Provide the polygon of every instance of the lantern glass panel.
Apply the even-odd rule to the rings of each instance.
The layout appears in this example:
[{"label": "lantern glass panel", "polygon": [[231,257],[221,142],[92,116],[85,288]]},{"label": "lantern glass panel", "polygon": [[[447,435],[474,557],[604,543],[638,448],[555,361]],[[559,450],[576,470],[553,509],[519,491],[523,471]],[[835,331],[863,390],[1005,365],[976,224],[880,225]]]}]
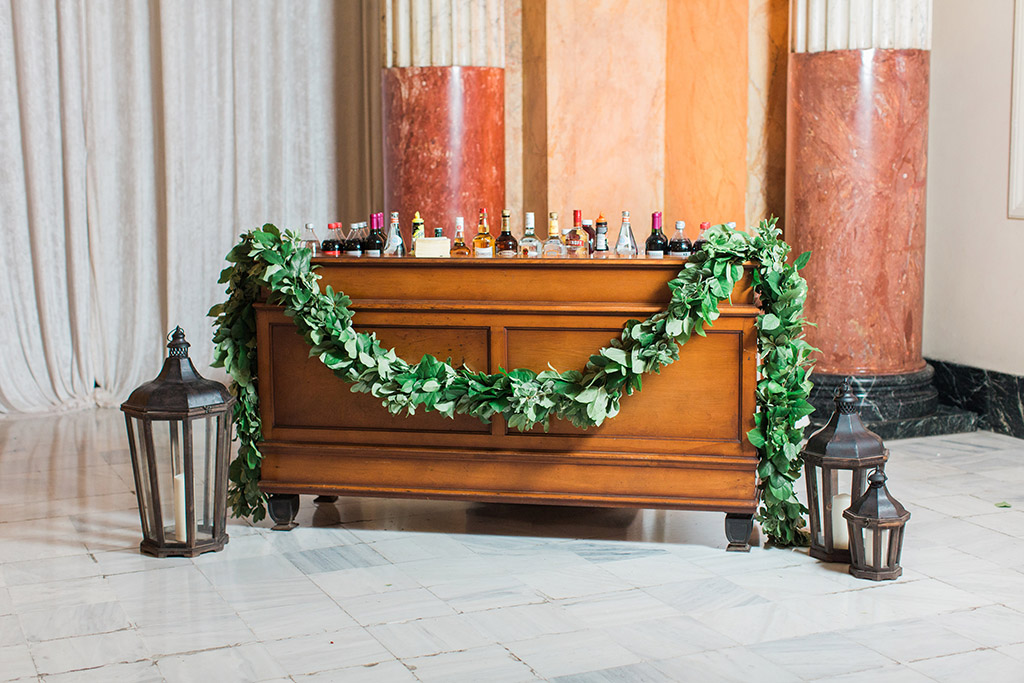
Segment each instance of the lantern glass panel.
[{"label": "lantern glass panel", "polygon": [[215,415],[192,419],[190,423],[192,432],[195,515],[198,535],[202,538],[212,538],[213,530],[216,475],[216,454],[218,434],[218,419]]},{"label": "lantern glass panel", "polygon": [[149,483],[152,479],[148,464],[147,449],[144,433],[144,420],[133,417],[128,417],[130,431],[132,442],[134,463],[137,468],[138,476],[136,485],[141,506],[140,514],[144,538],[156,539],[156,531],[157,525],[154,515],[154,506],[152,493]]},{"label": "lantern glass panel", "polygon": [[[890,566],[889,550],[890,542],[890,528],[875,529],[870,527],[866,527],[862,529],[862,535],[864,546],[864,550],[865,564],[866,568],[871,568],[884,569]],[[874,544],[876,534],[881,536],[880,545],[881,545],[879,557],[880,560],[876,566],[874,559]]]},{"label": "lantern glass panel", "polygon": [[153,445],[157,470],[156,476],[159,488],[160,509],[164,532],[165,541],[185,543],[187,539],[186,504],[186,488],[184,472],[184,455],[185,449],[184,424],[181,420],[152,421]]}]

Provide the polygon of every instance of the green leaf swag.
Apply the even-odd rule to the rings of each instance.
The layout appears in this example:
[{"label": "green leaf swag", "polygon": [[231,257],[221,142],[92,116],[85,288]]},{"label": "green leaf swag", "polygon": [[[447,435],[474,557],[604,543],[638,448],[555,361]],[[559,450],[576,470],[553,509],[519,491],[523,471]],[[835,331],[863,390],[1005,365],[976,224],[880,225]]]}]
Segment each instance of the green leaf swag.
[{"label": "green leaf swag", "polygon": [[524,431],[557,418],[586,429],[618,414],[621,398],[641,389],[643,374],[657,371],[677,360],[680,345],[718,319],[718,302],[729,297],[748,260],[759,263],[752,279],[762,312],[757,321],[760,364],[755,424],[747,436],[759,453],[760,523],[770,541],[783,546],[805,542],[800,533],[805,510],[795,497],[792,483],[800,476],[799,444],[804,430],[796,424],[813,410],[806,400],[811,384],[808,378],[811,348],[802,336],[802,310],[808,288],[797,271],[808,261],[805,253],[792,264],[785,262],[790,250],[774,220],[761,222],[753,235],[718,225],[710,230],[703,248],[690,257],[677,278],[668,282],[672,295],[667,308],[644,321],[628,320],[619,336],[592,356],[583,370],[533,372],[525,368],[489,374],[451,365],[428,355],[413,365],[382,346],[374,335],[354,331],[349,297],[328,287],[320,292],[309,254],[294,236],[269,224],[244,234],[226,258],[232,264],[222,272],[220,282],[228,284],[226,301],[211,308],[210,316],[215,316],[215,366],[224,367],[233,378],[232,391],[238,400],[233,411],[240,451],[230,468],[230,501],[235,515],[262,519],[265,514],[264,495],[259,489],[261,428],[257,393],[254,302],[264,286],[272,303],[281,305],[318,358],[341,379],[352,384],[352,390],[374,395],[392,413],[413,414],[418,407],[445,415],[466,414],[487,422],[500,413],[511,427]]}]

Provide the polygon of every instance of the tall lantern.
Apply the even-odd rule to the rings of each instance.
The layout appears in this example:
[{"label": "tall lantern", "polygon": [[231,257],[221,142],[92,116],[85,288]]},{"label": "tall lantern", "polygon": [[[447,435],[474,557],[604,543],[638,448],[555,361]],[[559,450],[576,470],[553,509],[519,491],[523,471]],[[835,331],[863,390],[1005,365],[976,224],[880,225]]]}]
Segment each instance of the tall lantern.
[{"label": "tall lantern", "polygon": [[851,546],[851,559],[850,574],[856,577],[878,581],[897,579],[902,573],[900,559],[905,526],[911,514],[890,495],[885,484],[887,478],[881,467],[869,475],[869,488],[843,514],[848,522],[848,530]]},{"label": "tall lantern", "polygon": [[234,400],[222,384],[201,378],[188,356],[189,345],[181,328],[177,326],[169,336],[168,356],[158,377],[134,390],[121,407],[125,415],[143,535],[140,551],[158,557],[178,556],[193,557],[205,552],[221,550],[228,541],[226,530],[227,467],[230,430],[230,412]]},{"label": "tall lantern", "polygon": [[873,468],[883,465],[888,460],[888,452],[881,438],[865,428],[857,411],[857,399],[851,390],[851,378],[847,378],[835,393],[834,400],[836,408],[827,424],[809,437],[803,452],[811,533],[810,556],[829,562],[850,562],[848,527],[842,513],[867,489],[867,473]]}]

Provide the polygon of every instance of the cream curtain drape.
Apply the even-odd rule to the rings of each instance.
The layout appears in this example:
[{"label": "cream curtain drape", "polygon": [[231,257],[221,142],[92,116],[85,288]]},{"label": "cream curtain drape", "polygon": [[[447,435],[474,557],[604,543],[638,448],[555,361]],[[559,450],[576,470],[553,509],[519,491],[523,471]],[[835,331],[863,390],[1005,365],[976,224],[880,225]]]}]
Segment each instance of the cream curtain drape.
[{"label": "cream curtain drape", "polygon": [[224,256],[241,231],[268,222],[298,230],[304,222],[355,221],[381,205],[379,130],[379,34],[376,2],[321,0],[0,0],[0,202],[4,260],[0,280],[0,414],[118,404],[134,386],[159,370],[166,331],[181,323],[192,342],[192,357],[202,372],[211,358],[209,307],[224,296],[217,282]]}]

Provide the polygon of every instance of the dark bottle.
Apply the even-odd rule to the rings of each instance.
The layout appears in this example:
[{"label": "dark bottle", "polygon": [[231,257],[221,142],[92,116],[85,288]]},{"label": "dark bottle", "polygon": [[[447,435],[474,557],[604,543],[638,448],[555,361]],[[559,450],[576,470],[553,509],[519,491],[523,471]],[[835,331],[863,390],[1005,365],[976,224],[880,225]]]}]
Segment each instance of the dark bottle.
[{"label": "dark bottle", "polygon": [[668,247],[668,241],[662,231],[662,212],[654,212],[652,215],[652,227],[651,234],[646,241],[645,246],[645,251],[648,258],[663,258]]},{"label": "dark bottle", "polygon": [[676,221],[675,226],[675,232],[669,242],[669,255],[673,257],[682,258],[688,258],[693,252],[693,247],[690,240],[684,235],[685,221]]},{"label": "dark bottle", "polygon": [[699,251],[706,242],[705,232],[710,228],[710,222],[705,221],[700,224],[700,233],[698,239],[693,242],[693,252]]},{"label": "dark bottle", "polygon": [[518,242],[511,232],[510,227],[510,210],[503,210],[501,216],[501,231],[495,246],[497,256],[505,258],[513,258],[518,256]]},{"label": "dark bottle", "polygon": [[609,248],[607,236],[608,230],[607,222],[602,212],[597,219],[594,244],[594,256],[597,258],[606,258],[609,253]]},{"label": "dark bottle", "polygon": [[382,257],[385,243],[382,232],[383,214],[375,213],[371,215],[370,224],[370,232],[364,242],[364,247],[363,252],[366,257]]},{"label": "dark bottle", "polygon": [[327,239],[323,240],[321,247],[321,251],[323,256],[337,257],[341,255],[342,247],[339,234],[341,223],[330,223],[328,226],[328,232]]}]

